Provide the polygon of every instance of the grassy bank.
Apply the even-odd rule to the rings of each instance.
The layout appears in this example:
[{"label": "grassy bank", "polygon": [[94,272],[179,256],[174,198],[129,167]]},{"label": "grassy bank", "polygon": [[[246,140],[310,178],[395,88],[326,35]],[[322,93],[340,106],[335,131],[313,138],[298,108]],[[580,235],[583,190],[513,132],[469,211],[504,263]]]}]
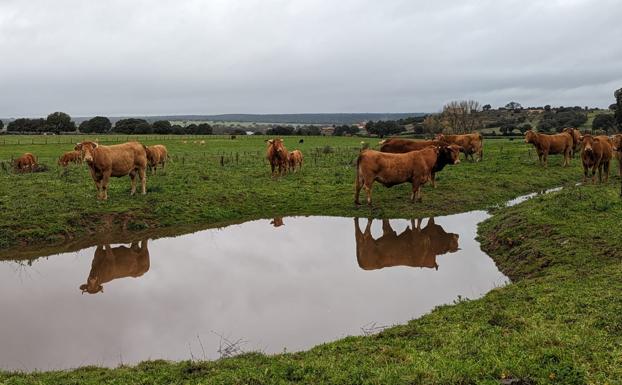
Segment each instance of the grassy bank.
[{"label": "grassy bank", "polygon": [[622,253],[620,246],[622,206],[615,186],[571,186],[561,191],[538,197],[514,207],[499,209],[493,217],[482,224],[479,234],[484,248],[495,260],[500,268],[514,280],[513,284],[492,291],[480,300],[459,302],[451,306],[443,306],[421,318],[368,337],[352,337],[319,346],[306,352],[268,356],[253,353],[212,362],[146,362],[134,367],[123,367],[115,369],[83,368],[75,371],[28,374],[0,373],[0,384],[167,384],[171,383],[206,384],[284,384],[293,383],[316,384],[498,384],[501,379],[515,379],[514,384],[618,384],[622,376]]},{"label": "grassy bank", "polygon": [[[74,142],[85,138],[10,137],[11,144],[0,145],[0,160],[5,162],[25,152],[33,152],[49,169],[46,173],[16,174],[0,167],[0,250],[67,242],[82,236],[115,231],[143,231],[168,229],[170,234],[232,222],[286,215],[326,215],[392,217],[418,217],[447,214],[489,207],[521,194],[544,188],[574,183],[581,178],[578,161],[569,170],[559,167],[560,159],[552,156],[551,167],[545,170],[537,166],[535,153],[521,141],[496,140],[485,143],[484,162],[476,163],[464,162],[457,166],[448,166],[438,177],[438,188],[424,187],[423,203],[410,204],[410,185],[402,185],[388,189],[378,185],[374,188],[375,208],[353,206],[354,163],[360,146],[361,138],[305,137],[302,145],[297,137],[287,137],[284,142],[289,149],[300,148],[306,156],[303,172],[272,180],[264,156],[264,137],[242,137],[232,140],[227,137],[211,137],[184,139],[149,136],[140,138],[145,144],[165,143],[174,159],[163,174],[148,178],[148,195],[129,197],[129,178],[112,179],[107,203],[95,200],[95,187],[85,166],[71,166],[65,171],[56,166],[56,159],[61,153],[72,149]],[[99,138],[113,142],[126,140],[124,136]],[[204,146],[193,141],[206,140]]]}]

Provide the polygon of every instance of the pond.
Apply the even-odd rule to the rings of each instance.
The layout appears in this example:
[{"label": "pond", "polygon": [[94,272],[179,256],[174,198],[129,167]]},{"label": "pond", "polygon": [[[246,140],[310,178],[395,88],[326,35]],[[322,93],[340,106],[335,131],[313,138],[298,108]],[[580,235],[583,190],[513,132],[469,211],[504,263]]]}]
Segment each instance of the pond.
[{"label": "pond", "polygon": [[373,220],[336,217],[290,217],[259,220],[172,238],[138,240],[131,244],[109,244],[35,260],[31,265],[10,261],[0,262],[0,282],[2,317],[0,332],[0,368],[21,371],[64,369],[87,365],[114,366],[152,359],[213,359],[246,351],[272,353],[299,351],[346,336],[368,334],[421,316],[440,304],[449,304],[460,298],[477,298],[509,281],[475,241],[477,224],[489,216],[484,210],[419,220]]}]

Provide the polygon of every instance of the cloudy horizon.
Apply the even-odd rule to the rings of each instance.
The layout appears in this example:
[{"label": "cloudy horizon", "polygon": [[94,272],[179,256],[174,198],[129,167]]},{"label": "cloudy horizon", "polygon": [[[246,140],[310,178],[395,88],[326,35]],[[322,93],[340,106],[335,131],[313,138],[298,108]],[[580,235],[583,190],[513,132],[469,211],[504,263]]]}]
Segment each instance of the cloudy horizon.
[{"label": "cloudy horizon", "polygon": [[74,0],[44,1],[0,0],[0,48],[4,54],[0,64],[0,118],[44,116],[53,111],[64,111],[73,116],[127,116],[244,113],[274,114],[283,113],[437,112],[450,100],[471,99],[497,107],[514,100],[526,106],[552,105],[606,107],[614,103],[613,90],[622,87],[622,22],[622,4],[614,0],[500,1],[489,0],[457,2],[450,1],[346,0],[336,3],[325,0],[287,0],[137,1],[86,2]]}]

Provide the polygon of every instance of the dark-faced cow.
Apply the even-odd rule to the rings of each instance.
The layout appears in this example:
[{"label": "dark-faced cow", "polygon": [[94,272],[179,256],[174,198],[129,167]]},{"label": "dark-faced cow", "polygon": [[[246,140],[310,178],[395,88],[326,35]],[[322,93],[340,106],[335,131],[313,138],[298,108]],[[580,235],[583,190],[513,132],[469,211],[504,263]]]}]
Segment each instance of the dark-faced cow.
[{"label": "dark-faced cow", "polygon": [[136,190],[136,176],[138,175],[141,181],[142,189],[142,194],[146,194],[146,176],[147,158],[145,146],[137,142],[130,142],[122,144],[108,146],[100,145],[94,142],[85,141],[76,145],[75,150],[81,152],[81,156],[88,165],[93,179],[96,186],[98,199],[107,200],[108,183],[110,177],[121,177],[129,175],[131,180],[131,194],[134,195]]}]

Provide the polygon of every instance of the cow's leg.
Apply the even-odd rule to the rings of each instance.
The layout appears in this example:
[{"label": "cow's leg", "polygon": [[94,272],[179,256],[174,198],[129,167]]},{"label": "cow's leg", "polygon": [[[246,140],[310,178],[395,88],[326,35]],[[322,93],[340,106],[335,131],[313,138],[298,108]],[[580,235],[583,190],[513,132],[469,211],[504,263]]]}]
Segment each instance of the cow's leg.
[{"label": "cow's leg", "polygon": [[543,155],[543,164],[544,168],[547,168],[548,164],[548,152],[544,152]]},{"label": "cow's leg", "polygon": [[147,177],[146,176],[146,172],[145,168],[139,168],[138,172],[141,182],[141,191],[142,195],[146,195],[146,181]]},{"label": "cow's leg", "polygon": [[97,199],[101,199],[101,195],[100,191],[101,187],[101,183],[102,177],[96,172],[91,168],[89,168],[90,173],[95,184],[97,192]]},{"label": "cow's leg", "polygon": [[370,207],[372,204],[371,193],[372,189],[373,181],[372,181],[368,183],[368,181],[364,181],[363,186],[365,189],[366,194],[367,198],[367,203]]},{"label": "cow's leg", "polygon": [[608,182],[610,167],[610,161],[606,161],[604,165],[604,179],[605,183],[609,183]]},{"label": "cow's leg", "polygon": [[136,175],[137,173],[135,169],[129,173],[129,176],[131,180],[131,190],[130,194],[133,195],[135,194],[136,188]]},{"label": "cow's leg", "polygon": [[583,165],[584,176],[583,177],[583,183],[584,185],[587,181],[588,174],[588,170],[589,168],[587,167],[585,163]]},{"label": "cow's leg", "polygon": [[433,188],[436,188],[435,176],[435,172],[431,172],[431,183]]},{"label": "cow's leg", "polygon": [[109,179],[111,175],[111,171],[108,171],[103,173],[101,181],[101,185],[102,193],[103,200],[107,200],[108,198],[107,194]]},{"label": "cow's leg", "polygon": [[598,168],[597,164],[594,164],[593,168],[592,166],[592,184],[595,184],[596,172],[597,166]]},{"label": "cow's leg", "polygon": [[357,174],[355,180],[355,191],[354,202],[356,205],[360,205],[359,197],[360,195],[360,191],[363,186],[362,182],[361,184],[361,179],[357,172]]}]

